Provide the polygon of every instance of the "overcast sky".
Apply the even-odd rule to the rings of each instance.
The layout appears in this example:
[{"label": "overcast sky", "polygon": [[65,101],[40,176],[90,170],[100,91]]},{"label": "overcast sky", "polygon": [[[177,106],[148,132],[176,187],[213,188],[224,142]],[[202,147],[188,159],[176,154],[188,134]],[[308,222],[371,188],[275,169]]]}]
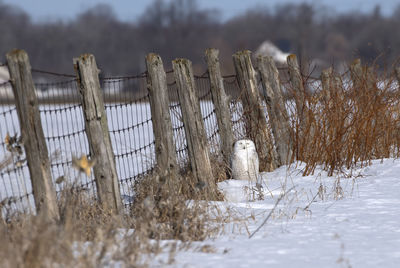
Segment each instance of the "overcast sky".
[{"label": "overcast sky", "polygon": [[[13,4],[18,6],[31,15],[34,21],[56,20],[61,19],[65,20],[72,19],[79,13],[99,3],[106,3],[113,7],[114,11],[121,20],[126,21],[133,21],[143,12],[146,7],[153,0],[0,0],[4,3]],[[227,19],[243,12],[248,8],[260,6],[273,7],[277,4],[288,3],[296,3],[307,2],[319,6],[324,5],[337,12],[357,11],[364,12],[371,12],[376,5],[380,3],[382,12],[384,15],[390,15],[394,9],[400,2],[399,0],[305,0],[247,0],[197,0],[198,3],[201,8],[216,8],[220,10],[223,19]]]}]

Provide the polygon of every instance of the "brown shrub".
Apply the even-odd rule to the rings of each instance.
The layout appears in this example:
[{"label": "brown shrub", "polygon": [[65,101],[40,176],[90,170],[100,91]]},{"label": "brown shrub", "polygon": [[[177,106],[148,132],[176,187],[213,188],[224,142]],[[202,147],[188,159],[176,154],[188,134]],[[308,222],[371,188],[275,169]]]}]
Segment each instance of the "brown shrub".
[{"label": "brown shrub", "polygon": [[[349,82],[349,78],[346,74],[341,77],[331,72],[330,83],[320,86],[313,92],[307,92],[305,99],[305,118],[302,122],[293,112],[292,120],[294,127],[293,139],[294,143],[294,150],[297,159],[306,163],[304,175],[308,175],[313,173],[317,165],[323,165],[328,171],[331,176],[334,171],[343,171],[359,165],[367,165],[372,160],[398,156],[399,148],[399,110],[400,93],[399,88],[393,85],[394,76],[383,74],[380,78],[374,68],[363,66],[362,76],[353,77],[354,82]],[[289,92],[295,90],[289,88]]]}]

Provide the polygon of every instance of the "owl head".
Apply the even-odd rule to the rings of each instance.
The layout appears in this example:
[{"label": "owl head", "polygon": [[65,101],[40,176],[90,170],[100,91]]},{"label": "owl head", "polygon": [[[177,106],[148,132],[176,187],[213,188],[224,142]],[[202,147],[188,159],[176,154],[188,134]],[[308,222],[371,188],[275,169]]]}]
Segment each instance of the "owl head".
[{"label": "owl head", "polygon": [[234,151],[243,150],[256,150],[255,145],[253,141],[248,139],[243,139],[235,142],[233,146],[234,147]]}]

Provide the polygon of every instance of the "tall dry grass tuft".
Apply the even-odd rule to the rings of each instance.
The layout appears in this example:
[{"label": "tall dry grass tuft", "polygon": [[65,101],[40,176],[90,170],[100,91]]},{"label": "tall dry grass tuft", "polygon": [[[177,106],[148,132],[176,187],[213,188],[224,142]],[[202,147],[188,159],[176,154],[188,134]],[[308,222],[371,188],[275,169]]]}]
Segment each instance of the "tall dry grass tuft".
[{"label": "tall dry grass tuft", "polygon": [[97,201],[94,197],[90,196],[87,192],[73,185],[65,187],[59,196],[58,203],[60,214],[60,221],[58,224],[64,228],[66,232],[73,236],[72,239],[76,241],[92,241],[96,236],[98,229],[113,229],[126,227],[127,223],[120,217],[115,215],[110,211],[105,210]]},{"label": "tall dry grass tuft", "polygon": [[[203,240],[207,237],[218,232],[219,227],[214,224],[216,219],[209,212],[217,208],[212,206],[208,201],[219,201],[223,200],[222,194],[218,191],[216,183],[209,185],[202,184],[194,181],[191,172],[187,170],[174,177],[168,176],[161,176],[157,174],[147,176],[136,182],[135,187],[135,201],[131,209],[131,214],[135,221],[135,229],[141,230],[151,238],[156,239],[175,239],[185,241],[190,241]],[[222,172],[215,172],[222,177],[226,175]],[[214,172],[223,168],[217,167]]]},{"label": "tall dry grass tuft", "polygon": [[[83,191],[79,191],[74,187],[66,187],[60,195],[59,204],[61,218],[58,222],[44,220],[41,216],[15,213],[0,222],[0,235],[2,239],[0,246],[0,267],[100,267],[121,262],[128,266],[133,266],[137,267],[146,265],[146,261],[142,256],[148,256],[150,252],[157,251],[158,244],[150,242],[134,232],[128,232],[133,225],[132,221],[128,218],[117,217],[104,210],[97,204],[96,200],[88,195]],[[121,234],[118,230],[124,230]]]},{"label": "tall dry grass tuft", "polygon": [[[400,124],[399,110],[400,106],[400,91],[393,75],[385,73],[379,76],[377,71],[372,67],[362,66],[359,73],[350,71],[340,76],[329,69],[322,77],[322,85],[307,85],[312,90],[306,91],[304,105],[304,119],[302,120],[293,113],[294,133],[293,131],[294,149],[297,159],[306,163],[304,175],[308,175],[313,173],[317,165],[323,165],[331,176],[336,171],[343,171],[351,168],[358,164],[362,165],[369,164],[371,160],[398,156],[399,152]],[[295,89],[289,87],[289,91],[294,96]]]},{"label": "tall dry grass tuft", "polygon": [[67,265],[72,256],[71,240],[67,238],[65,233],[60,226],[53,223],[47,222],[38,217],[23,215],[14,215],[12,219],[8,219],[8,221],[0,223],[0,234],[2,242],[0,245],[0,267],[50,267],[55,263],[62,265]]}]

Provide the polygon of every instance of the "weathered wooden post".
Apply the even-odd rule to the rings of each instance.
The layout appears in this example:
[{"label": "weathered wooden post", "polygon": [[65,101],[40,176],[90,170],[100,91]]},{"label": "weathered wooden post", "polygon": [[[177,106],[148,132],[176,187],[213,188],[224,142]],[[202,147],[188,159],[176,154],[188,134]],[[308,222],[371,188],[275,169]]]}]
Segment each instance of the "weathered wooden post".
[{"label": "weathered wooden post", "polygon": [[363,79],[363,69],[361,63],[361,59],[357,58],[359,59],[355,59],[350,65],[350,73],[351,79],[353,83],[353,87],[357,88],[361,88]]},{"label": "weathered wooden post", "polygon": [[353,87],[357,88],[358,90],[362,90],[363,88],[368,90],[372,90],[374,88],[375,82],[374,82],[372,69],[367,66],[362,66],[361,61],[361,59],[356,59],[351,63],[350,68],[350,73],[351,79],[353,83]]},{"label": "weathered wooden post", "polygon": [[400,67],[396,67],[398,68],[395,68],[394,72],[399,86],[400,86]]},{"label": "weathered wooden post", "polygon": [[232,150],[232,146],[234,142],[234,137],[232,129],[231,117],[230,113],[229,104],[229,99],[225,92],[224,85],[221,73],[219,60],[218,58],[219,50],[210,48],[206,50],[205,55],[206,60],[208,67],[209,76],[210,80],[211,90],[218,126],[221,143],[221,149],[224,160],[227,165],[229,163]]},{"label": "weathered wooden post", "polygon": [[255,142],[256,147],[260,160],[260,169],[264,171],[273,171],[278,165],[277,153],[273,145],[273,141],[267,124],[266,118],[261,103],[261,98],[257,87],[256,74],[251,61],[251,52],[247,50],[238,52],[233,55],[233,59],[238,81],[241,91],[241,99],[244,113],[247,136]]},{"label": "weathered wooden post", "polygon": [[[335,106],[332,100],[333,96],[338,93],[342,86],[342,83],[340,78],[334,71],[332,67],[331,67],[327,69],[326,69],[321,72],[321,75],[320,80],[321,78],[322,91],[323,97],[328,104],[331,109]],[[339,96],[343,98],[343,95],[339,95]]]},{"label": "weathered wooden post", "polygon": [[[336,104],[336,107],[334,101],[338,99],[335,97],[343,97],[337,94],[340,86],[339,79],[334,72],[332,66],[331,68],[326,69],[321,72],[321,78],[320,76],[322,88],[322,97],[327,105],[327,107],[331,112],[334,111],[337,115],[339,119],[342,115],[342,103]],[[332,142],[333,135],[330,129],[331,125],[328,121],[325,127],[325,131],[327,134],[328,142]]]},{"label": "weathered wooden post", "polygon": [[290,126],[286,109],[283,99],[281,85],[279,79],[279,72],[271,56],[259,56],[257,59],[260,75],[263,86],[265,100],[269,117],[269,121],[271,126],[275,141],[276,148],[278,155],[280,164],[286,165],[290,163],[293,154],[292,149],[292,143],[290,131]]},{"label": "weathered wooden post", "polygon": [[59,214],[56,199],[56,195],[51,176],[49,157],[41,122],[37,99],[31,73],[31,67],[27,53],[23,50],[13,50],[6,55],[14,96],[15,98],[17,111],[21,129],[21,136],[24,147],[32,185],[35,203],[38,213],[43,215],[47,220],[55,220],[59,219]]},{"label": "weathered wooden post", "polygon": [[99,73],[94,56],[90,54],[84,54],[79,57],[73,59],[74,67],[78,81],[78,88],[81,98],[83,108],[83,112],[85,120],[85,127],[89,144],[91,156],[96,162],[93,168],[98,196],[103,208],[110,210],[114,213],[118,213],[121,209],[122,205],[119,188],[119,184],[116,170],[115,161],[110,138],[106,114],[104,107],[103,96],[100,86],[99,77]]},{"label": "weathered wooden post", "polygon": [[322,88],[322,94],[325,101],[329,103],[329,107],[330,107],[331,99],[331,92],[333,89],[333,81],[334,77],[333,74],[333,70],[331,66],[330,68],[326,69],[321,72],[321,78],[320,76]]},{"label": "weathered wooden post", "polygon": [[177,168],[176,153],[173,138],[173,132],[169,108],[169,101],[166,77],[166,75],[161,57],[158,55],[151,53],[146,56],[146,59],[148,78],[147,78],[153,126],[153,131],[155,139],[155,147],[157,167],[161,176],[177,176]]},{"label": "weathered wooden post", "polygon": [[184,59],[175,59],[173,62],[173,67],[175,79],[177,84],[179,101],[180,101],[184,126],[192,172],[199,186],[205,185],[205,191],[209,193],[210,187],[214,184],[213,177],[209,155],[209,151],[207,139],[201,112],[200,105],[196,90],[191,61]]},{"label": "weathered wooden post", "polygon": [[296,55],[292,54],[287,57],[288,69],[290,81],[294,95],[294,98],[296,103],[296,107],[297,113],[300,123],[300,127],[302,128],[306,122],[306,114],[305,116],[306,110],[306,100],[305,98],[306,94],[299,66]]}]

